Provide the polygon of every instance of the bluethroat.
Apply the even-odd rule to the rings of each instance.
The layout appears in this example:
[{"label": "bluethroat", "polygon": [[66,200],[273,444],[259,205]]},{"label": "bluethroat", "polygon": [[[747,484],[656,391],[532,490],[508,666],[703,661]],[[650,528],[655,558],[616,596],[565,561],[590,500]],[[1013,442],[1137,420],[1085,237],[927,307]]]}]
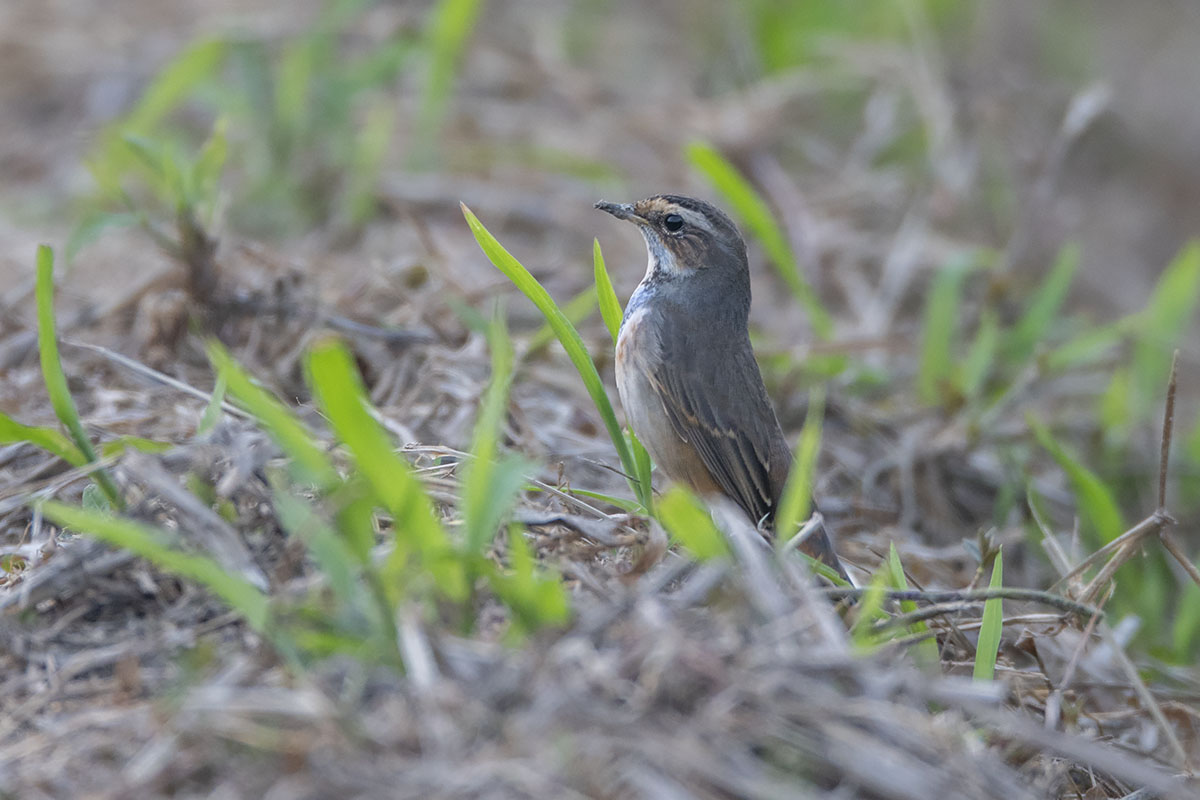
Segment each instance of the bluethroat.
[{"label": "bluethroat", "polygon": [[[727,496],[745,511],[751,522],[770,532],[791,464],[791,454],[766,391],[747,331],[751,296],[747,251],[741,234],[726,214],[705,201],[677,195],[656,195],[633,204],[597,203],[597,208],[638,225],[650,253],[646,273],[626,306],[616,347],[616,382],[629,424],[663,474],[702,496]],[[800,544],[800,549],[846,575],[823,526]]]}]

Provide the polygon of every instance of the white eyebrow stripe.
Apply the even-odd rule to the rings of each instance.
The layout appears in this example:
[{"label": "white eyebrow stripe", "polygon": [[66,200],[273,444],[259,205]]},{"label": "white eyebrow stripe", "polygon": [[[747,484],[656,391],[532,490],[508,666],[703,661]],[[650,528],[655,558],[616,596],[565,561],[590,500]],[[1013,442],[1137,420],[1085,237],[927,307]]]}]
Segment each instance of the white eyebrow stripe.
[{"label": "white eyebrow stripe", "polygon": [[687,208],[675,207],[668,213],[675,213],[680,215],[684,220],[686,224],[707,232],[714,233],[711,223],[705,215]]}]

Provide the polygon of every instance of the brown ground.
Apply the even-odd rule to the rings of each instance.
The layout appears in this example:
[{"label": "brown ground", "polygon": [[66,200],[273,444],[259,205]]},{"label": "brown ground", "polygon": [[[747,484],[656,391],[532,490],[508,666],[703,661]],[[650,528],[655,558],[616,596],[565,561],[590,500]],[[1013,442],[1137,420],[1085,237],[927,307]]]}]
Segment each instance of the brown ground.
[{"label": "brown ground", "polygon": [[[1175,778],[1200,761],[1200,678],[1192,668],[1157,674],[1148,691],[1118,645],[1133,633],[1118,625],[1084,633],[1072,615],[1038,604],[1009,604],[999,685],[970,683],[979,605],[939,625],[945,676],[923,673],[892,649],[857,659],[842,622],[791,564],[777,571],[750,545],[733,566],[692,569],[672,553],[642,577],[626,574],[647,540],[645,521],[538,494],[525,499],[517,518],[586,517],[591,537],[560,523],[532,526],[541,556],[565,573],[578,611],[572,625],[513,648],[502,644],[503,614],[483,607],[481,635],[468,639],[408,619],[409,647],[432,658],[405,677],[340,661],[298,676],[207,593],[82,537],[62,537],[27,509],[31,491],[77,501],[83,482],[28,446],[0,446],[0,552],[22,556],[28,568],[0,580],[0,797],[783,797],[1122,797],[1144,786],[1165,797],[1194,796]],[[486,313],[504,295],[519,353],[541,320],[482,256],[457,210],[463,200],[561,301],[590,285],[592,237],[599,237],[621,298],[638,282],[645,257],[637,235],[590,208],[596,199],[626,200],[665,190],[712,196],[680,154],[691,138],[709,139],[731,155],[772,203],[838,326],[834,346],[895,377],[915,371],[921,295],[933,270],[977,245],[1009,249],[1015,287],[1037,277],[1064,238],[1079,237],[1086,256],[1075,302],[1101,319],[1142,305],[1159,269],[1196,230],[1193,144],[1196,15],[1185,2],[1135,14],[1120,2],[1096,3],[1083,66],[1039,41],[1070,22],[1072,3],[983,2],[971,29],[937,47],[861,42],[833,46],[844,74],[875,92],[865,112],[829,120],[826,100],[843,77],[817,72],[755,82],[736,20],[720,3],[489,4],[471,43],[442,141],[443,167],[406,172],[415,81],[400,81],[395,155],[381,181],[381,214],[356,238],[323,227],[279,240],[252,240],[226,219],[217,260],[223,303],[209,323],[252,373],[307,409],[298,358],[333,317],[409,332],[399,343],[350,334],[376,403],[422,467],[450,448],[465,448],[489,368],[486,341],[458,321],[450,297]],[[34,244],[63,241],[88,180],[82,163],[99,128],[125,110],[163,63],[197,35],[238,29],[280,39],[306,29],[320,4],[8,0],[0,9],[0,409],[28,424],[51,424],[31,331]],[[154,487],[193,470],[228,483],[249,554],[279,593],[295,590],[311,577],[275,524],[265,487],[250,478],[275,452],[251,425],[230,417],[205,441],[192,437],[205,403],[87,345],[123,354],[206,393],[213,383],[199,337],[187,332],[183,269],[136,232],[115,232],[82,252],[69,275],[60,267],[59,320],[64,359],[82,415],[98,439],[134,434],[177,444],[166,456],[123,458],[114,470],[147,512],[188,525],[188,511],[163,502]],[[860,580],[895,543],[916,584],[955,589],[981,579],[963,541],[988,528],[1004,465],[957,423],[901,394],[860,395],[832,385],[818,491]],[[538,477],[552,485],[627,494],[601,424],[557,345],[524,359],[514,383],[506,443],[542,464]],[[803,424],[807,381],[794,364],[810,352],[808,324],[754,249],[754,322],[769,384],[789,438]],[[924,115],[929,157],[905,168],[877,165],[874,150],[911,113]],[[1022,431],[1023,409],[1069,405],[1104,385],[1099,375],[1064,386],[1033,387],[996,429]],[[1100,76],[1113,93],[1077,137],[1058,134],[1066,107]],[[364,40],[421,20],[423,4],[396,3],[373,10],[357,33]],[[1066,543],[1071,505],[1064,477],[1048,463],[1034,475]],[[1006,548],[1006,584],[1043,587],[1052,582],[1042,559]],[[530,164],[528,152],[557,153],[612,168],[594,179]],[[580,329],[610,379],[602,323],[594,314]],[[453,520],[455,475],[431,471],[430,488]],[[1144,476],[1149,510],[1157,455],[1151,444],[1130,469]],[[994,532],[997,542],[1022,542],[1027,521],[1013,516]],[[1200,350],[1183,342],[1184,381]]]}]

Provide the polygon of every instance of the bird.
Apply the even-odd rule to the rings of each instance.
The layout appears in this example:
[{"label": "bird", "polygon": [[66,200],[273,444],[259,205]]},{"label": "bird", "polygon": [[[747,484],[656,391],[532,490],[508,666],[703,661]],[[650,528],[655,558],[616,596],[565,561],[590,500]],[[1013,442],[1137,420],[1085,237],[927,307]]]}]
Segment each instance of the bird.
[{"label": "bird", "polygon": [[[615,365],[617,389],[628,423],[657,466],[671,480],[704,497],[728,497],[763,531],[772,532],[773,521],[793,459],[762,379],[749,337],[748,322],[751,300],[749,264],[745,242],[735,223],[722,211],[708,202],[680,195],[660,194],[632,203],[597,202],[594,207],[638,226],[648,249],[647,271],[626,305],[616,342]],[[849,581],[823,524],[801,543],[800,549],[833,568]]]}]

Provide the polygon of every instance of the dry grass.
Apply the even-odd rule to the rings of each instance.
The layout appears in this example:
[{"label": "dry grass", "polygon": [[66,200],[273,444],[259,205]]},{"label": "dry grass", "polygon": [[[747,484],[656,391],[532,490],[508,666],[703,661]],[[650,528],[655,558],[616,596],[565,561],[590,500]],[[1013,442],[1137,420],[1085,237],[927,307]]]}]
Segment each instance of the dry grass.
[{"label": "dry grass", "polygon": [[[927,620],[941,645],[941,670],[918,669],[902,641],[862,651],[847,631],[862,609],[832,604],[799,563],[769,551],[731,515],[721,514],[738,557],[698,566],[666,551],[656,525],[572,492],[572,488],[627,495],[608,438],[558,347],[522,353],[541,320],[515,299],[508,310],[520,357],[503,443],[542,465],[515,513],[543,562],[561,571],[575,603],[571,624],[512,645],[503,608],[481,602],[473,635],[428,626],[418,608],[398,620],[407,676],[339,659],[298,674],[211,596],[128,555],[56,529],[29,509],[32,496],[79,500],[87,476],[24,444],[0,446],[0,551],[22,565],[0,574],[0,797],[540,797],[1193,798],[1200,753],[1200,679],[1194,668],[1148,668],[1125,653],[1132,630],[1042,603],[1008,601],[996,683],[970,681],[982,604],[977,596],[946,596]],[[301,548],[283,534],[261,471],[279,457],[270,440],[232,407],[208,436],[194,435],[213,383],[198,329],[221,338],[250,371],[322,430],[300,375],[306,345],[332,329],[351,342],[373,400],[451,525],[458,523],[459,460],[490,374],[486,340],[456,316],[455,304],[488,310],[491,298],[511,290],[478,253],[456,209],[464,199],[561,301],[589,285],[590,236],[601,235],[619,294],[627,297],[645,256],[590,209],[598,185],[560,172],[502,166],[384,178],[380,217],[350,243],[328,230],[268,245],[224,232],[200,309],[193,272],[159,257],[144,239],[118,233],[87,252],[62,288],[60,323],[67,374],[89,430],[101,442],[126,434],[171,443],[167,452],[108,457],[135,517],[165,523],[279,597],[298,596],[317,579]],[[864,48],[845,62],[878,81],[879,100],[841,162],[798,179],[780,158],[785,133],[814,113],[833,79],[808,74],[685,103],[662,89],[689,77],[693,63],[669,59],[646,88],[622,90],[541,50],[513,50],[518,13],[496,8],[473,49],[446,145],[457,154],[522,142],[619,164],[625,191],[705,191],[680,160],[676,129],[722,144],[765,192],[838,322],[833,343],[811,346],[792,302],[767,270],[756,267],[754,321],[768,355],[798,363],[803,356],[848,353],[897,377],[917,371],[920,299],[936,269],[975,246],[976,224],[949,224],[972,136],[955,125],[954,95],[930,52]],[[915,588],[958,591],[986,585],[986,575],[963,543],[992,528],[995,498],[1007,479],[994,442],[1024,433],[1024,411],[1071,406],[1103,385],[1099,374],[1020,384],[984,442],[959,419],[905,397],[831,390],[818,493],[858,579],[876,569],[894,543]],[[1062,590],[1077,603],[1104,607],[1113,571],[1159,539],[1183,563],[1188,554],[1170,535],[1164,481],[1148,520],[1096,558],[1114,559],[1089,585],[1069,573],[1087,555],[1063,528],[1072,499],[1058,470],[1039,467],[1030,477],[1057,517],[1036,521]],[[30,425],[54,422],[40,383],[28,282],[15,281],[0,292],[0,409]],[[928,190],[874,160],[897,75],[908,76],[930,130],[940,186]],[[1063,125],[1046,124],[1046,164],[1029,186],[1028,227],[1054,199],[1058,172],[1096,111],[1084,93]],[[1027,519],[1016,514],[993,529],[988,543],[1005,543],[1006,584],[1047,588],[1055,578],[1024,543]],[[793,434],[804,419],[798,369],[767,370],[785,428]],[[222,517],[180,489],[187,475],[201,475],[233,513]],[[1006,244],[1009,261],[1035,259],[1031,231],[1018,230]],[[831,145],[820,132],[796,137],[818,164]],[[581,327],[594,353],[606,353],[604,328],[596,318]],[[587,115],[586,126],[556,123],[565,106]],[[24,243],[15,237],[5,255],[21,260]]]}]

